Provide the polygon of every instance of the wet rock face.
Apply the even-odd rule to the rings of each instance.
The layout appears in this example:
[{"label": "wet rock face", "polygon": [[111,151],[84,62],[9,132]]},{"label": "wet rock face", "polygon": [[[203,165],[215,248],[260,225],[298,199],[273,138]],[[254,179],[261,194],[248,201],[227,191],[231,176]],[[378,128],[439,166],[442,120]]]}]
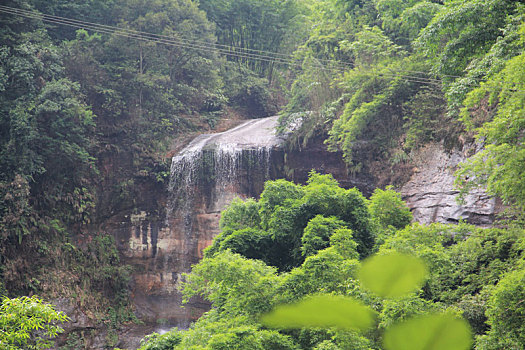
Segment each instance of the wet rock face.
[{"label": "wet rock face", "polygon": [[[105,223],[105,229],[114,235],[124,263],[133,266],[133,275],[131,297],[138,317],[150,325],[162,324],[168,327],[186,328],[209,308],[208,303],[196,297],[182,308],[182,297],[178,290],[184,272],[188,272],[203,256],[203,250],[212,243],[213,238],[219,233],[220,212],[235,198],[259,197],[265,181],[283,177],[284,152],[281,147],[283,140],[274,134],[277,117],[248,121],[226,132],[199,136],[173,158],[169,188],[163,189],[164,193],[144,193],[148,197],[157,197],[159,202],[164,204],[163,214],[151,209],[153,201],[144,201],[144,205],[134,209],[132,213],[124,213]],[[138,337],[130,337],[129,342],[124,342],[121,347],[135,348]]]},{"label": "wet rock face", "polygon": [[[312,169],[325,173],[332,173],[344,187],[357,187],[366,193],[371,193],[373,187],[368,176],[348,176],[340,154],[327,152],[322,138],[315,140],[304,150],[289,153],[285,159],[283,147],[284,139],[275,134],[276,117],[248,121],[226,132],[199,136],[173,158],[170,184],[165,194],[158,194],[166,207],[166,216],[157,215],[146,206],[117,220],[111,230],[116,238],[119,249],[126,263],[134,266],[132,292],[132,299],[138,316],[146,322],[155,323],[161,321],[180,328],[187,328],[190,322],[198,318],[209,306],[205,301],[197,299],[192,300],[181,309],[182,298],[178,290],[183,273],[188,272],[203,256],[203,250],[212,243],[213,238],[219,233],[220,212],[235,198],[259,197],[267,180],[282,178],[304,183]],[[294,170],[287,174],[286,168]]]},{"label": "wet rock face", "polygon": [[[339,183],[341,187],[348,188],[357,188],[367,197],[371,195],[376,186],[376,181],[373,175],[369,173],[368,169],[364,169],[360,172],[355,174],[349,174],[341,152],[329,152],[324,142],[325,137],[320,136],[311,139],[306,147],[299,150],[295,150],[287,153],[285,164],[286,174],[282,175],[288,180],[297,183],[306,183],[310,171],[314,170],[323,174],[332,174]],[[366,160],[357,159],[358,162],[365,162]]]},{"label": "wet rock face", "polygon": [[489,197],[483,190],[477,190],[465,197],[464,202],[460,204],[457,200],[459,193],[454,187],[454,173],[459,163],[463,162],[467,157],[467,153],[470,147],[466,147],[462,150],[455,150],[447,153],[441,144],[430,144],[419,151],[415,158],[414,172],[410,180],[399,190],[413,213],[415,221],[426,224],[433,222],[450,223],[457,223],[461,220],[481,226],[488,226],[493,222],[496,209],[496,199]]}]

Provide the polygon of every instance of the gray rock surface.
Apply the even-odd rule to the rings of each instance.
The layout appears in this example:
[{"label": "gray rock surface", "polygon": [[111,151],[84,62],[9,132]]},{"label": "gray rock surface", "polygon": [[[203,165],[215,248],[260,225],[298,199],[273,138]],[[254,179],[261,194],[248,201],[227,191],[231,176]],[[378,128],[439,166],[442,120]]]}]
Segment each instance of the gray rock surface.
[{"label": "gray rock surface", "polygon": [[433,222],[450,223],[456,223],[462,220],[476,225],[485,226],[489,225],[493,222],[496,209],[496,200],[490,197],[482,190],[476,190],[466,196],[462,204],[457,201],[459,193],[454,186],[454,173],[458,165],[467,158],[466,154],[472,147],[467,146],[462,150],[455,150],[447,153],[442,145],[434,143],[426,146],[417,152],[414,158],[415,162],[415,169],[410,181],[403,186],[400,191],[404,199],[413,212],[415,221],[426,224]]}]

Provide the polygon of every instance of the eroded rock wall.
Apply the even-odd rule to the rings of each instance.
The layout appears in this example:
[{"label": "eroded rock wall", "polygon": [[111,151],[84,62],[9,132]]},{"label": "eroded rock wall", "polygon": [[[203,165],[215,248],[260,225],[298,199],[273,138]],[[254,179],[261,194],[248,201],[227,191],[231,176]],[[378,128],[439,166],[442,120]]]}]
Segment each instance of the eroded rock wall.
[{"label": "eroded rock wall", "polygon": [[454,173],[460,163],[466,160],[467,154],[473,150],[474,145],[469,145],[450,151],[446,151],[441,143],[432,143],[417,151],[413,158],[413,174],[408,182],[401,187],[400,191],[404,199],[412,211],[415,221],[426,224],[434,222],[449,223],[457,223],[461,220],[477,225],[486,226],[492,224],[497,208],[496,200],[487,195],[484,191],[480,189],[473,191],[465,197],[462,203],[458,202],[459,191],[454,188]]}]

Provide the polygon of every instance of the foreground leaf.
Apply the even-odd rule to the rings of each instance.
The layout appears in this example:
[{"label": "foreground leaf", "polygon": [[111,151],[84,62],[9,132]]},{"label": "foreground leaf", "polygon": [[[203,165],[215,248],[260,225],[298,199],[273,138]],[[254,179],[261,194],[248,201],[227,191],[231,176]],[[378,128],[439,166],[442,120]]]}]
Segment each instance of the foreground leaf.
[{"label": "foreground leaf", "polygon": [[289,329],[293,328],[314,327],[334,327],[342,329],[364,330],[372,326],[374,318],[372,310],[360,302],[351,298],[339,296],[315,296],[293,304],[280,306],[275,309],[270,313],[263,316],[261,320],[263,324],[272,327]]},{"label": "foreground leaf", "polygon": [[421,260],[413,256],[396,253],[385,255],[376,255],[364,261],[360,273],[360,279],[364,287],[370,290],[381,297],[389,298],[402,296],[421,288],[427,274],[427,268]]},{"label": "foreground leaf", "polygon": [[471,331],[466,321],[458,318],[452,315],[442,314],[435,314],[413,318],[407,321],[395,325],[387,330],[384,337],[384,345],[386,350],[466,350],[470,349],[472,338]]}]

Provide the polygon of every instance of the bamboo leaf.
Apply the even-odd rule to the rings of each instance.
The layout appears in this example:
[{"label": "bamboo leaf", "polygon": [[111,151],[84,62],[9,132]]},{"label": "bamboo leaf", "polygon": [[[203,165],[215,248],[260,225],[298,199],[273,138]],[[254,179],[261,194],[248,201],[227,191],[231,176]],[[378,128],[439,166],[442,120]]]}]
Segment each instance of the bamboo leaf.
[{"label": "bamboo leaf", "polygon": [[470,349],[472,338],[471,331],[466,321],[452,315],[442,314],[434,314],[413,318],[404,322],[395,325],[387,330],[384,337],[384,345],[386,350],[466,350]]},{"label": "bamboo leaf", "polygon": [[277,307],[276,309],[262,317],[262,323],[270,327],[287,329],[309,327],[335,327],[341,329],[364,330],[372,326],[374,319],[373,311],[359,301],[348,297],[323,295],[305,299],[297,303]]},{"label": "bamboo leaf", "polygon": [[381,297],[389,298],[402,296],[419,289],[422,285],[427,274],[427,269],[424,263],[418,258],[408,255],[395,253],[391,254],[374,256],[364,261],[360,273],[360,279],[363,286]]}]

